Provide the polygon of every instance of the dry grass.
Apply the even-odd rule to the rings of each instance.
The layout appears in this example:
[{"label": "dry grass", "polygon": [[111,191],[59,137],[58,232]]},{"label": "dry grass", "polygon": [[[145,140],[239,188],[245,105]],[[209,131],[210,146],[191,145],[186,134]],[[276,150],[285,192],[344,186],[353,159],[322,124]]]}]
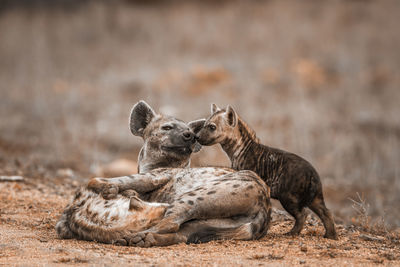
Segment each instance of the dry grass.
[{"label": "dry grass", "polygon": [[[356,192],[361,192],[369,206],[368,216],[375,220],[383,215],[388,228],[400,227],[399,203],[400,175],[400,77],[398,73],[400,62],[400,36],[398,32],[400,7],[396,1],[334,1],[326,2],[304,1],[222,1],[217,4],[177,1],[152,4],[135,4],[117,1],[111,3],[89,1],[73,9],[52,8],[6,9],[0,13],[0,174],[19,174],[32,177],[55,177],[59,169],[72,168],[76,180],[92,175],[98,167],[118,158],[129,157],[134,159],[142,141],[129,134],[127,119],[132,104],[142,98],[161,111],[189,120],[207,116],[211,101],[221,105],[232,104],[238,112],[256,131],[264,143],[300,154],[313,163],[323,178],[327,201],[338,221],[350,222],[357,213],[352,208],[349,198],[356,199]],[[206,148],[194,158],[194,165],[229,164],[219,148]]]}]

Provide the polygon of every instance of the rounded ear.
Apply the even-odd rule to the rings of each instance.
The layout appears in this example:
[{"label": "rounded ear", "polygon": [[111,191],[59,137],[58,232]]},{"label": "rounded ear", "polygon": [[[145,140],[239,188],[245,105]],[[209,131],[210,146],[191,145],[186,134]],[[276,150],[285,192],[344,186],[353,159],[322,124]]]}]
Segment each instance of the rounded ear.
[{"label": "rounded ear", "polygon": [[130,198],[130,204],[129,209],[132,210],[140,211],[144,209],[143,201],[138,198],[134,196]]},{"label": "rounded ear", "polygon": [[192,131],[196,134],[202,129],[206,121],[205,119],[201,119],[193,121],[192,121],[188,123],[189,129],[190,127]]},{"label": "rounded ear", "polygon": [[154,111],[145,101],[141,100],[133,106],[130,117],[130,129],[133,135],[139,136],[143,137],[143,133],[145,128],[147,127],[150,122],[154,117],[156,115]]},{"label": "rounded ear", "polygon": [[230,105],[228,105],[226,109],[226,119],[228,123],[231,127],[235,127],[237,123],[237,117],[236,113]]},{"label": "rounded ear", "polygon": [[[196,134],[203,128],[206,121],[206,119],[200,119],[188,123],[188,124],[192,131]],[[196,141],[193,149],[193,153],[196,153],[200,151],[202,147],[201,144]]]},{"label": "rounded ear", "polygon": [[211,106],[211,114],[213,114],[221,110],[216,104],[212,103]]}]

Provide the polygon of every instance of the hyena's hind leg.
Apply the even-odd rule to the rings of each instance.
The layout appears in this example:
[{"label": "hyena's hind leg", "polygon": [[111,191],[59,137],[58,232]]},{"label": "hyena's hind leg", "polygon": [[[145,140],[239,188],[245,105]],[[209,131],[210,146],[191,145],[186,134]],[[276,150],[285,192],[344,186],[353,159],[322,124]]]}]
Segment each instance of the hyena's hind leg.
[{"label": "hyena's hind leg", "polygon": [[325,204],[322,192],[319,192],[312,202],[309,206],[310,209],[318,215],[323,223],[326,232],[325,233],[324,237],[327,238],[337,240],[338,238],[335,227],[333,217],[331,213],[327,208]]},{"label": "hyena's hind leg", "polygon": [[[195,220],[185,220],[185,214],[188,215],[188,210],[183,209],[179,209],[171,213],[166,212],[166,216],[156,225],[148,230],[134,235],[129,238],[129,244],[139,246],[160,246],[169,245],[181,242],[193,243],[206,242],[213,240],[224,240],[228,239],[243,240],[249,240],[258,239],[265,236],[269,228],[271,219],[271,206],[269,201],[262,200],[248,215],[236,216],[229,218],[210,219],[206,220],[201,219]],[[173,208],[180,208],[176,206]]]},{"label": "hyena's hind leg", "polygon": [[196,220],[184,223],[177,233],[164,233],[144,232],[135,234],[124,239],[127,241],[121,241],[126,245],[143,247],[160,246],[166,246],[184,242],[187,243],[203,243],[215,240],[226,240],[230,239],[237,240],[251,240],[258,239],[264,236],[269,228],[270,216],[270,209],[267,212],[261,211],[252,219],[248,217],[238,218],[240,219],[222,219]]}]

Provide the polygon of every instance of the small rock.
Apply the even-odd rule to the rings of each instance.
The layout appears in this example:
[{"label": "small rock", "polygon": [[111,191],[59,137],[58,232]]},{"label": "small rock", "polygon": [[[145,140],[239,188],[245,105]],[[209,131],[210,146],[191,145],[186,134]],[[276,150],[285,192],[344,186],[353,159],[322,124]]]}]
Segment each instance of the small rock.
[{"label": "small rock", "polygon": [[59,177],[67,178],[71,178],[75,177],[75,174],[73,170],[69,168],[65,168],[61,169],[58,169],[56,175]]},{"label": "small rock", "polygon": [[5,182],[9,181],[13,182],[24,181],[24,177],[20,176],[0,176],[0,181],[5,181]]},{"label": "small rock", "polygon": [[379,236],[374,237],[374,236],[369,235],[365,234],[360,234],[360,236],[359,237],[364,240],[369,241],[384,241],[384,238]]},{"label": "small rock", "polygon": [[301,260],[300,259],[299,264],[305,264],[307,262],[305,260]]}]

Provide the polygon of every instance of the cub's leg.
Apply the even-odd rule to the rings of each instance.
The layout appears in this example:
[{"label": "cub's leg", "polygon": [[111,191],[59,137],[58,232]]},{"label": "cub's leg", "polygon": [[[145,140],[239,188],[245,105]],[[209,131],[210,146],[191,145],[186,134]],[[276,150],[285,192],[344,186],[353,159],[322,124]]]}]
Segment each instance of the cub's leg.
[{"label": "cub's leg", "polygon": [[333,239],[337,240],[338,238],[335,228],[333,217],[331,213],[327,208],[325,205],[323,195],[321,191],[315,198],[309,207],[309,208],[319,216],[324,225],[326,231],[324,237],[326,238]]},{"label": "cub's leg", "polygon": [[296,235],[300,234],[301,230],[303,229],[306,217],[306,214],[304,208],[300,205],[298,201],[297,202],[298,197],[294,196],[287,195],[287,196],[279,198],[280,202],[287,212],[295,218],[295,223],[293,227],[288,234],[292,235]]}]

